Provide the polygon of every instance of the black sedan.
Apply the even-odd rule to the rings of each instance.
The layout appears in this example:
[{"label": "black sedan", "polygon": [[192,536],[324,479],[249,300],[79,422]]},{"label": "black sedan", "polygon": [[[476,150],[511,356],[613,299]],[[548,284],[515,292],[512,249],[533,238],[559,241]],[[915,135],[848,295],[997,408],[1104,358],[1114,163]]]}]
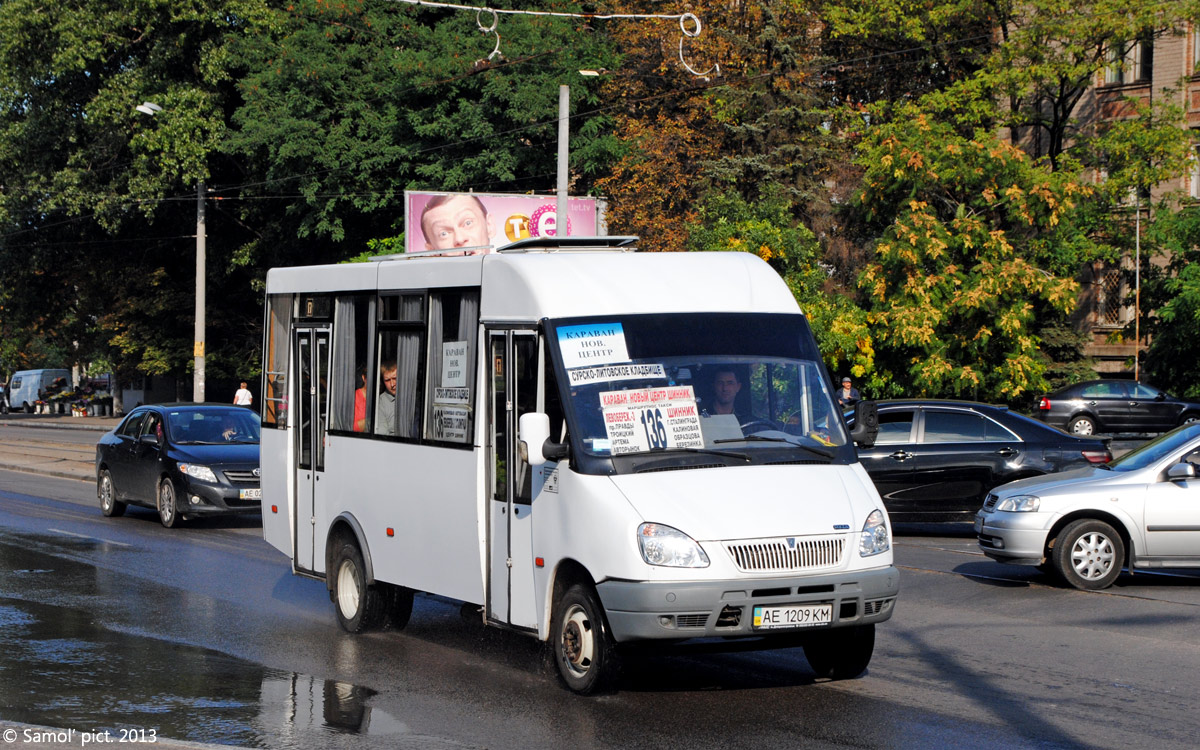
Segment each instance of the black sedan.
[{"label": "black sedan", "polygon": [[96,447],[97,492],[104,516],[121,516],[129,503],[156,509],[163,525],[169,528],[190,517],[261,512],[259,459],[260,421],[257,413],[242,407],[195,404],[139,405],[117,427],[102,437]]},{"label": "black sedan", "polygon": [[1200,404],[1178,399],[1152,386],[1136,381],[1112,379],[1103,379],[1077,383],[1036,399],[1034,414],[1041,421],[1078,435],[1090,435],[1098,432],[1115,433],[1121,432],[1150,433],[1164,432],[1181,425],[1200,420]]},{"label": "black sedan", "polygon": [[1112,457],[1105,440],[1072,436],[1001,406],[949,400],[899,400],[878,402],[879,432],[874,447],[858,449],[858,455],[879,492],[893,521],[970,521],[992,488],[1016,479],[1060,471],[1067,468],[1106,463]]}]

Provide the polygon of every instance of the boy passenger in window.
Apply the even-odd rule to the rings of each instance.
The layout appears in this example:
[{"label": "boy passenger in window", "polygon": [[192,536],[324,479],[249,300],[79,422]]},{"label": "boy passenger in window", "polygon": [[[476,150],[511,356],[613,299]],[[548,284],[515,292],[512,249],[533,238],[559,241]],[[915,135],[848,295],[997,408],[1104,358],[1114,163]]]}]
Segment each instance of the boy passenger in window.
[{"label": "boy passenger in window", "polygon": [[379,395],[376,410],[375,433],[382,435],[396,435],[395,417],[396,411],[397,364],[393,359],[382,363],[380,367],[381,379],[384,385],[384,389]]},{"label": "boy passenger in window", "polygon": [[425,250],[489,246],[493,228],[492,222],[479,198],[471,195],[443,195],[432,197],[423,210],[420,223],[425,239]]}]

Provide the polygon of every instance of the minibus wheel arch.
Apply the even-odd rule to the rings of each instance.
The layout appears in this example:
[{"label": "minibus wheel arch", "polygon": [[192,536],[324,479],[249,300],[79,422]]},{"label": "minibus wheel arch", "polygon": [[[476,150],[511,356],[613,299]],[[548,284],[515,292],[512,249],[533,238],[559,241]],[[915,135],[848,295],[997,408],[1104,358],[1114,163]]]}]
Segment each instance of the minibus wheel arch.
[{"label": "minibus wheel arch", "polygon": [[327,538],[325,552],[325,580],[328,591],[333,592],[335,583],[333,569],[335,559],[342,546],[347,543],[354,543],[358,548],[363,560],[365,580],[369,586],[375,583],[371,554],[362,527],[354,516],[348,513],[342,513],[332,522]]}]

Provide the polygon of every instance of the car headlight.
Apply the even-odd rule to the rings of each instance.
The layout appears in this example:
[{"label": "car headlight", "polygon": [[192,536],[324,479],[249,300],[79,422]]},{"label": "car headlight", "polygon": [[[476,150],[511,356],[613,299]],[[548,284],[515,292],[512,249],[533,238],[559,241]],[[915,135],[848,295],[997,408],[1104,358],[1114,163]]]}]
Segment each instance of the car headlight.
[{"label": "car headlight", "polygon": [[880,554],[890,549],[890,543],[888,530],[883,513],[879,510],[874,510],[867,518],[861,532],[859,554],[864,557]]},{"label": "car headlight", "polygon": [[181,472],[196,479],[212,483],[216,483],[217,479],[213,471],[207,466],[191,464],[181,464],[177,465]]},{"label": "car headlight", "polygon": [[699,544],[685,534],[671,527],[654,523],[643,523],[638,528],[638,540],[642,556],[646,563],[657,566],[694,568],[702,568],[709,566],[709,559]]},{"label": "car headlight", "polygon": [[1004,498],[995,505],[994,511],[1021,512],[1037,512],[1040,508],[1040,498],[1034,495],[1015,495]]}]

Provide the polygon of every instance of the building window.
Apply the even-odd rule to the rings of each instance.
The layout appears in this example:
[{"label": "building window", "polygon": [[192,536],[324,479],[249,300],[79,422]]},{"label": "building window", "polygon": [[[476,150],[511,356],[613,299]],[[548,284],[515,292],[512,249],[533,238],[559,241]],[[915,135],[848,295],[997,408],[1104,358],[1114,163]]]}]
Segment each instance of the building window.
[{"label": "building window", "polygon": [[1200,199],[1200,143],[1194,143],[1192,151],[1192,157],[1190,170],[1189,189],[1189,194],[1191,198]]},{"label": "building window", "polygon": [[1104,75],[1104,84],[1109,85],[1129,84],[1150,81],[1152,76],[1153,46],[1153,38],[1146,37],[1132,42],[1114,43],[1108,50],[1108,63]]},{"label": "building window", "polygon": [[1191,36],[1192,50],[1192,74],[1200,73],[1200,24],[1194,24]]}]

